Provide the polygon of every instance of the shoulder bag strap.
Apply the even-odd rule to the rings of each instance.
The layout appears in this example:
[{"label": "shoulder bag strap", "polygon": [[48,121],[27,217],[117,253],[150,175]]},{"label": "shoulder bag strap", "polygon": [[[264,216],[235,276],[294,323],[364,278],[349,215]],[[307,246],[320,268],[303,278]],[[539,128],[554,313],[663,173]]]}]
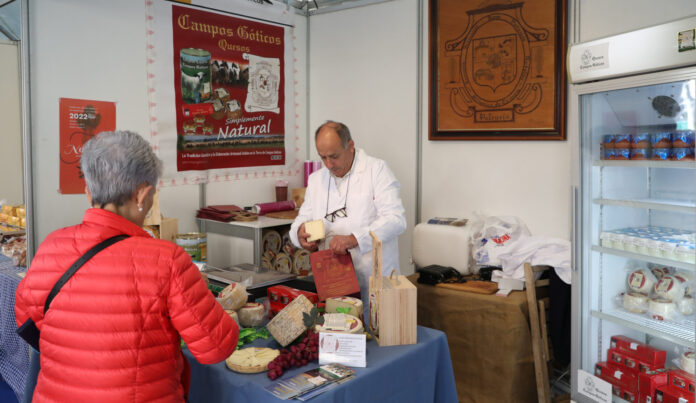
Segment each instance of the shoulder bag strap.
[{"label": "shoulder bag strap", "polygon": [[76,261],[72,265],[60,278],[53,287],[50,292],[45,303],[44,312],[44,316],[47,311],[52,301],[63,286],[76,272],[82,266],[96,254],[109,246],[129,237],[130,236],[121,234],[107,239],[94,246],[83,255]]}]

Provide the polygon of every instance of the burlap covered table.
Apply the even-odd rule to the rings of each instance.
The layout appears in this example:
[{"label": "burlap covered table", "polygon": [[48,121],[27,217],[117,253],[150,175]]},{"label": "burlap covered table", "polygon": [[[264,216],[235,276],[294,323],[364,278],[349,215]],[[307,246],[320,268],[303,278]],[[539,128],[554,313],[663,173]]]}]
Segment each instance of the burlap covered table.
[{"label": "burlap covered table", "polygon": [[459,399],[460,403],[473,402],[479,403],[494,402],[536,402],[535,376],[528,316],[528,308],[525,292],[514,291],[507,297],[477,294],[432,286],[417,283],[418,274],[408,276],[410,281],[416,285],[418,294],[418,325],[441,330],[446,333],[450,350]]}]

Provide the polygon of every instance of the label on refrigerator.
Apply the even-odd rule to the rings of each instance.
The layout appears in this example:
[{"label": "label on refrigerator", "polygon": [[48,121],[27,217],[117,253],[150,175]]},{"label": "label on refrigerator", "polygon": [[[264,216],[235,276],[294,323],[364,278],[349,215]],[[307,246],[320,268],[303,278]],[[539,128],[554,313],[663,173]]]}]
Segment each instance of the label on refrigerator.
[{"label": "label on refrigerator", "polygon": [[[580,56],[579,64],[578,67],[580,72],[609,68],[609,43],[603,43],[593,46],[587,47]],[[577,60],[572,62],[578,62]]]},{"label": "label on refrigerator", "polygon": [[583,370],[578,370],[578,392],[592,399],[597,402],[604,403],[612,403],[612,385],[609,383]]}]

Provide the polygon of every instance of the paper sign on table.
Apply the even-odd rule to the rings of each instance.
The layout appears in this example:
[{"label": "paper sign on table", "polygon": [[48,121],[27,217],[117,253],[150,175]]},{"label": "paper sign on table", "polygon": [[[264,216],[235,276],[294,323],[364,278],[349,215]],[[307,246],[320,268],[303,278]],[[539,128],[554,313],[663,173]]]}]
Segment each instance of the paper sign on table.
[{"label": "paper sign on table", "polygon": [[337,333],[319,332],[319,365],[330,363],[339,363],[351,367],[366,367],[366,336],[363,334],[351,334]]}]

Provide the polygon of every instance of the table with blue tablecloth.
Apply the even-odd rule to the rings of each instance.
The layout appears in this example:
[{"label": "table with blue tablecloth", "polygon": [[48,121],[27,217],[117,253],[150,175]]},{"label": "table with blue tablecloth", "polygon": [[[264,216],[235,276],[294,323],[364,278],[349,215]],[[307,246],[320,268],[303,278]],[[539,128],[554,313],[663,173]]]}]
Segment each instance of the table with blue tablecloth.
[{"label": "table with blue tablecloth", "polygon": [[[330,402],[429,403],[440,403],[457,402],[457,394],[446,335],[441,331],[419,326],[417,334],[419,343],[411,345],[380,347],[375,340],[367,341],[367,368],[356,368],[356,377],[310,400],[314,403]],[[282,402],[263,388],[273,383],[265,373],[255,374],[241,374],[233,372],[226,368],[224,362],[212,365],[201,365],[192,356],[187,349],[185,353],[191,365],[191,388],[189,401],[193,403],[238,402]],[[285,379],[318,366],[316,361],[305,366],[288,370],[280,379]],[[250,346],[279,348],[278,344],[272,340],[257,340]]]},{"label": "table with blue tablecloth", "polygon": [[19,273],[25,272],[26,268],[15,266],[10,258],[0,255],[0,374],[4,380],[12,389],[20,402],[23,400],[25,386],[30,365],[30,348],[16,333],[16,322],[14,310],[16,289],[21,279]]}]

